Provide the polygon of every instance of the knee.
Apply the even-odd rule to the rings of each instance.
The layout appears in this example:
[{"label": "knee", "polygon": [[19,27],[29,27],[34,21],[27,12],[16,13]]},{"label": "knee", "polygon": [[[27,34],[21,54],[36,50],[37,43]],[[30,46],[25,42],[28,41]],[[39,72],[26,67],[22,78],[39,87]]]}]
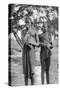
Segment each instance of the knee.
[{"label": "knee", "polygon": [[45,66],[41,67],[41,71],[44,72],[45,71],[45,67],[43,67]]},{"label": "knee", "polygon": [[46,74],[49,74],[49,69],[46,69]]},{"label": "knee", "polygon": [[24,78],[27,79],[28,79],[28,75],[24,75]]},{"label": "knee", "polygon": [[32,79],[34,75],[34,74],[33,72],[30,76],[30,79]]}]

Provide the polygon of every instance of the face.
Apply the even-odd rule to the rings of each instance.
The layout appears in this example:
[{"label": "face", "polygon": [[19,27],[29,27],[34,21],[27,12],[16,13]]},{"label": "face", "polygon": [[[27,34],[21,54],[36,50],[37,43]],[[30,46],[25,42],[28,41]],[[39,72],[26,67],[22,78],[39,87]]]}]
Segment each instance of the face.
[{"label": "face", "polygon": [[31,24],[30,31],[33,36],[36,32],[36,28],[32,25]]},{"label": "face", "polygon": [[34,27],[37,32],[39,30],[39,26],[35,24]]}]

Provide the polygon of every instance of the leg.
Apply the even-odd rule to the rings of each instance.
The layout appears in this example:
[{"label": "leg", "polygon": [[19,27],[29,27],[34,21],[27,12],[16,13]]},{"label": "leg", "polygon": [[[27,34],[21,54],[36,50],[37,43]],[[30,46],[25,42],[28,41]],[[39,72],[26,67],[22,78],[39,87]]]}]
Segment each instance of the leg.
[{"label": "leg", "polygon": [[31,85],[34,85],[34,80],[33,76],[34,74],[32,69],[30,59],[29,61],[29,65],[30,75]]},{"label": "leg", "polygon": [[24,75],[25,83],[25,85],[28,85],[28,53],[26,49],[25,55],[26,53],[25,57],[24,61],[25,59],[25,64],[24,62],[25,66],[24,68],[25,72],[24,70],[25,74],[24,72],[25,77]]},{"label": "leg", "polygon": [[28,76],[26,76],[24,77],[25,81],[25,85],[28,85]]},{"label": "leg", "polygon": [[49,70],[46,70],[46,76],[47,84],[49,84]]},{"label": "leg", "polygon": [[34,63],[33,63],[35,59],[35,53],[34,49],[31,49],[30,52],[30,58],[29,62],[30,74],[31,85],[34,85],[34,70],[33,72],[34,67]]},{"label": "leg", "polygon": [[24,80],[25,78],[25,85],[28,85],[28,64],[26,59],[26,65],[25,69],[26,67],[25,75]]},{"label": "leg", "polygon": [[32,74],[30,78],[31,80],[31,85],[34,85],[34,79],[33,75],[35,74]]},{"label": "leg", "polygon": [[49,74],[50,62],[50,57],[45,60],[46,68],[46,76],[47,84],[49,84]]},{"label": "leg", "polygon": [[45,69],[41,68],[41,81],[43,85],[44,83],[44,70]]},{"label": "leg", "polygon": [[41,81],[43,85],[44,83],[44,78],[45,66],[45,60],[42,58],[40,58],[41,66]]},{"label": "leg", "polygon": [[44,83],[44,78],[45,66],[45,60],[46,54],[45,56],[44,48],[41,48],[40,57],[41,69],[41,81],[43,85]]}]

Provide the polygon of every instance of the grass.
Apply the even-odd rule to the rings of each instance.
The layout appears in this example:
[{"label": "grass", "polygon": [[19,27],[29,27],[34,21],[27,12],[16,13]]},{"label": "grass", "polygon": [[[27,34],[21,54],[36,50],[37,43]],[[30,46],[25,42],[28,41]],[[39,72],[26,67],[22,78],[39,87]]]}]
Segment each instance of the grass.
[{"label": "grass", "polygon": [[[15,56],[16,57],[12,57],[11,60],[12,61],[11,66],[11,71],[12,73],[11,72],[12,80],[12,86],[17,86],[24,85],[24,77],[22,63],[22,57],[21,56],[17,56],[18,52],[17,53],[18,49],[15,54],[15,52],[13,53]],[[51,61],[50,72],[50,83],[53,84],[58,83],[58,65],[57,67],[58,63],[58,47],[56,47],[57,42],[54,41],[53,44],[54,44],[54,48],[50,51],[52,51]],[[36,60],[33,61],[35,62],[33,62],[35,65],[35,67],[40,66],[40,61],[39,57],[38,50],[36,50],[36,58],[37,56]],[[16,47],[17,49],[17,45],[15,45]],[[19,47],[18,48],[19,50]]]}]

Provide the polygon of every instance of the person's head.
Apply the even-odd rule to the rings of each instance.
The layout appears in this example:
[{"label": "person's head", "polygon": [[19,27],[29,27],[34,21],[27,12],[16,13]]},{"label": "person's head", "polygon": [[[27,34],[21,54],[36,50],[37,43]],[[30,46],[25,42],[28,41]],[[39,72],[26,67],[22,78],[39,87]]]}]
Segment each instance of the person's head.
[{"label": "person's head", "polygon": [[44,34],[46,31],[45,23],[44,25],[43,23],[42,30]]},{"label": "person's head", "polygon": [[33,24],[33,25],[36,30],[38,31],[39,29],[39,24],[35,18]]}]

